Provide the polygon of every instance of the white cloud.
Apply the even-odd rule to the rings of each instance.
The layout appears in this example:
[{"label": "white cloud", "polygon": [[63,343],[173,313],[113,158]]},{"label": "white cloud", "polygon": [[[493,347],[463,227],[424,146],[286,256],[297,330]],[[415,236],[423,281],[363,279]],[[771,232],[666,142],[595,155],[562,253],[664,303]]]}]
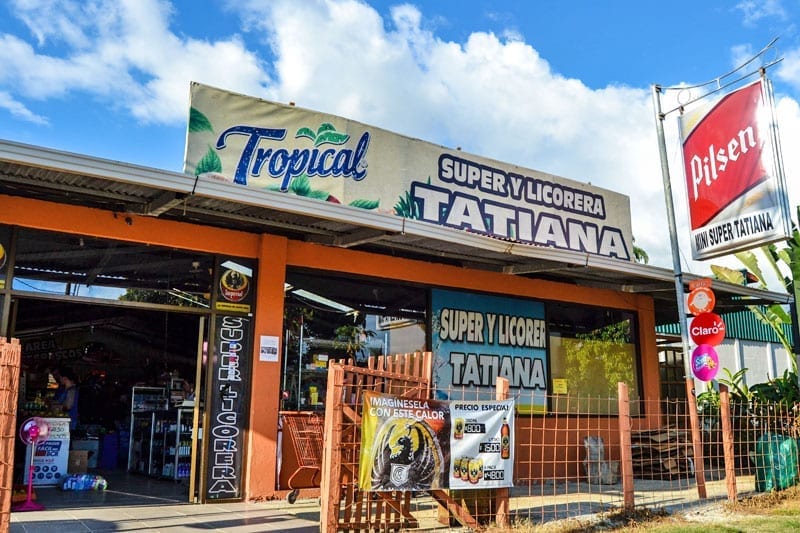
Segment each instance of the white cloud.
[{"label": "white cloud", "polygon": [[16,101],[10,94],[4,91],[0,91],[0,109],[5,109],[14,116],[31,123],[42,125],[47,125],[48,123],[47,119],[33,112],[20,102]]},{"label": "white cloud", "polygon": [[[0,35],[0,61],[4,66],[0,75],[0,82],[28,98],[39,99],[59,97],[72,91],[82,91],[99,98],[110,106],[126,109],[137,119],[150,123],[177,124],[186,120],[188,106],[189,82],[193,80],[256,94],[261,93],[268,78],[256,53],[246,49],[240,38],[234,35],[227,39],[210,42],[188,37],[180,37],[169,30],[169,21],[174,9],[164,0],[94,1],[87,3],[64,0],[18,0],[15,5],[17,14],[30,28],[36,39],[36,46],[11,35]],[[41,24],[41,10],[55,13],[55,24],[51,26]]]},{"label": "white cloud", "polygon": [[777,71],[777,78],[783,82],[788,84],[796,89],[800,89],[800,49],[793,49],[786,52],[783,56],[783,60],[779,65]]},{"label": "white cloud", "polygon": [[16,15],[26,26],[36,39],[38,46],[63,43],[73,48],[84,48],[90,46],[92,40],[86,34],[87,22],[97,17],[96,9],[98,5],[96,1],[76,2],[72,0],[12,0],[11,5]]},{"label": "white cloud", "polygon": [[779,19],[785,19],[787,15],[781,0],[743,0],[736,4],[735,8],[743,13],[743,23],[747,26],[751,26],[755,25],[760,21],[765,18],[775,17]]},{"label": "white cloud", "polygon": [[240,10],[249,14],[248,25],[255,30],[268,30],[269,42],[276,56],[274,98],[280,101],[294,101],[301,106],[338,114],[397,132],[453,147],[459,146],[466,151],[608,188],[631,195],[636,242],[662,264],[670,262],[663,252],[666,221],[650,91],[616,86],[593,91],[579,80],[566,78],[554,72],[548,62],[514,32],[508,39],[489,33],[474,32],[465,43],[445,42],[425,29],[426,23],[417,8],[407,5],[392,9],[391,20],[383,21],[371,7],[357,1],[324,1],[309,2],[271,1],[239,3]]}]

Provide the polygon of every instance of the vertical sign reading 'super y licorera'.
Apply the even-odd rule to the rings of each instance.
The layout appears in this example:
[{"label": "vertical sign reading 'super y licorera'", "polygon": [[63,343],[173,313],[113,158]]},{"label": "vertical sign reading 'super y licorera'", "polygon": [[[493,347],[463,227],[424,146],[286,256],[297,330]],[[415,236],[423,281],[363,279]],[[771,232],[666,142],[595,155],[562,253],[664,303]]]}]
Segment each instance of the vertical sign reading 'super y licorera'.
[{"label": "vertical sign reading 'super y licorera'", "polygon": [[237,259],[223,261],[218,264],[218,279],[214,304],[215,315],[213,336],[214,342],[209,365],[210,396],[207,400],[209,411],[209,425],[205,432],[207,444],[206,499],[238,499],[242,497],[242,478],[244,447],[249,398],[250,363],[252,352],[252,311],[254,268],[253,261]]}]

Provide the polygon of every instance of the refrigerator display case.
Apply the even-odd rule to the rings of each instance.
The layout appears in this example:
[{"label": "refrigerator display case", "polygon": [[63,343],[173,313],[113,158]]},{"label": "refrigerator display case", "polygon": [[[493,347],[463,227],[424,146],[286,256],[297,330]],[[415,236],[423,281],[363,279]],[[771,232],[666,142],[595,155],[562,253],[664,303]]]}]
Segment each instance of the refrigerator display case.
[{"label": "refrigerator display case", "polygon": [[154,435],[156,419],[156,411],[163,410],[167,407],[168,399],[164,387],[155,387],[137,386],[132,388],[131,401],[131,413],[128,470],[130,472],[152,475],[154,464]]},{"label": "refrigerator display case", "polygon": [[157,412],[154,434],[154,453],[160,453],[160,458],[153,458],[153,470],[158,470],[158,476],[175,480],[184,480],[190,478],[193,431],[193,408],[179,408],[173,410]]}]

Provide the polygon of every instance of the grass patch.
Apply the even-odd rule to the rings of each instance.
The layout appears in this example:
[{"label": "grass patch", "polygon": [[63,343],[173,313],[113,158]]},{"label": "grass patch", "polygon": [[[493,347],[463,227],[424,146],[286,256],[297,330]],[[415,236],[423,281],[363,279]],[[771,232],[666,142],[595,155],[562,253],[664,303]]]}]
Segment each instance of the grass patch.
[{"label": "grass patch", "polygon": [[[628,512],[622,510],[599,514],[592,520],[566,520],[545,524],[535,524],[522,520],[512,526],[509,530],[518,533],[592,533],[604,531],[615,531],[621,533],[695,533],[708,532],[731,533],[773,533],[787,531],[800,531],[800,487],[796,486],[785,490],[755,495],[731,504],[725,503],[709,506],[692,516],[669,515],[665,512],[657,510],[638,509]],[[495,527],[488,527],[481,531],[485,533],[499,533],[506,530]]]}]

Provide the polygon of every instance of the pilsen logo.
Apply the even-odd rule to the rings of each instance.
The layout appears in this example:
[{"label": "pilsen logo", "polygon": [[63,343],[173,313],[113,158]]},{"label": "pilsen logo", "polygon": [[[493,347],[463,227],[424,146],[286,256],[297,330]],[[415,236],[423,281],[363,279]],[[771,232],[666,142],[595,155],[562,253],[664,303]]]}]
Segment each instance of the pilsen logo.
[{"label": "pilsen logo", "polygon": [[693,230],[703,226],[744,193],[769,177],[762,164],[763,143],[759,129],[758,116],[762,106],[762,86],[760,81],[723,97],[696,126],[686,139],[683,147],[685,171],[689,201],[691,224]]},{"label": "pilsen logo", "polygon": [[367,174],[366,154],[369,146],[370,134],[364,131],[354,148],[319,148],[325,145],[341,146],[348,142],[350,135],[337,131],[331,123],[322,123],[315,131],[307,127],[302,127],[297,130],[295,138],[307,138],[313,141],[314,147],[301,149],[275,148],[261,145],[269,141],[283,141],[288,130],[242,125],[232,126],[220,134],[216,144],[216,150],[228,149],[227,140],[229,136],[244,136],[246,141],[238,162],[234,177],[234,183],[246,185],[249,176],[258,177],[265,171],[271,178],[280,179],[280,191],[289,191],[292,180],[303,175],[310,177],[348,177],[356,181],[363,180]]}]

